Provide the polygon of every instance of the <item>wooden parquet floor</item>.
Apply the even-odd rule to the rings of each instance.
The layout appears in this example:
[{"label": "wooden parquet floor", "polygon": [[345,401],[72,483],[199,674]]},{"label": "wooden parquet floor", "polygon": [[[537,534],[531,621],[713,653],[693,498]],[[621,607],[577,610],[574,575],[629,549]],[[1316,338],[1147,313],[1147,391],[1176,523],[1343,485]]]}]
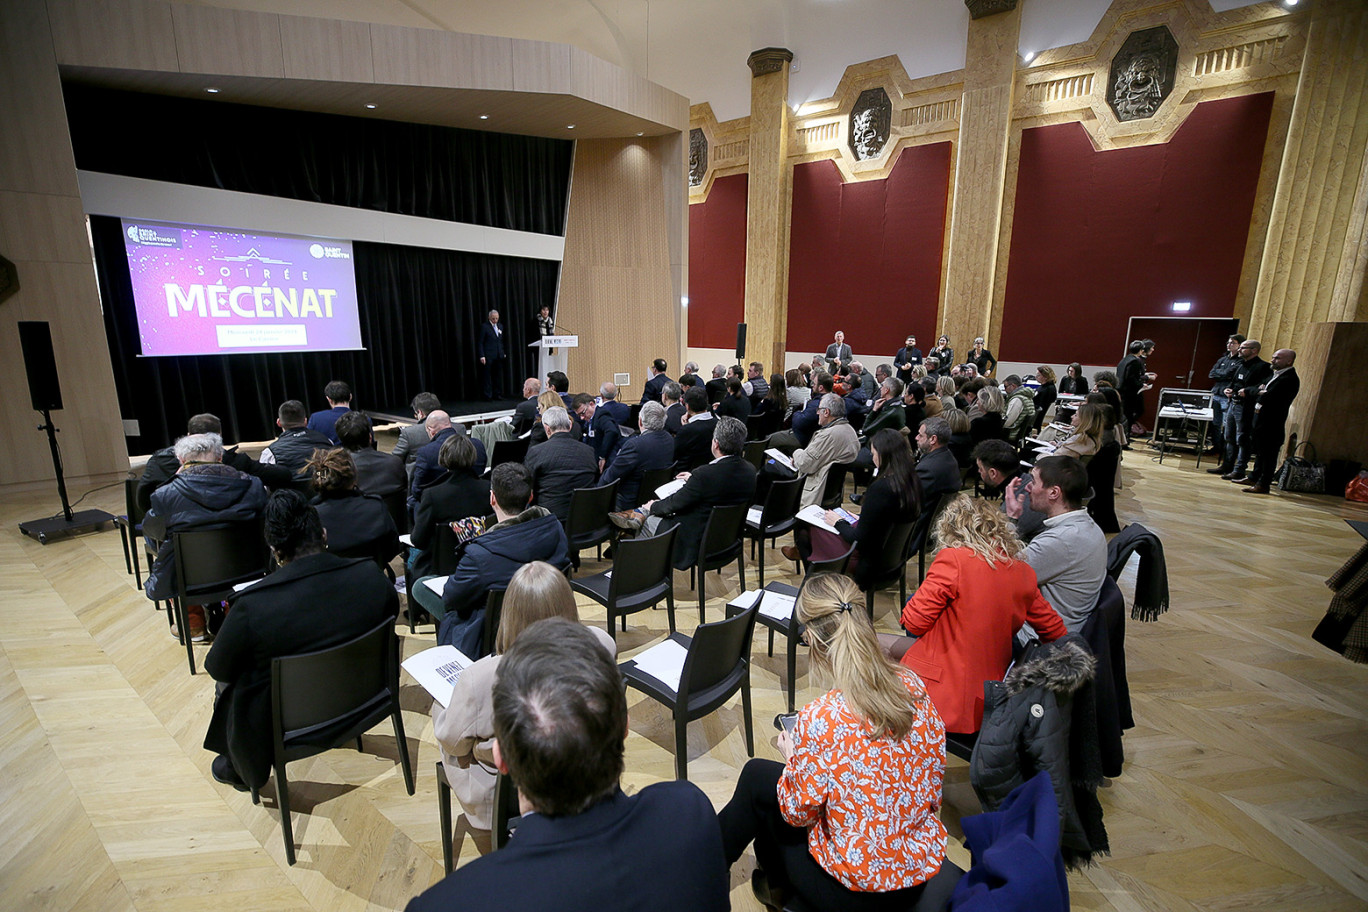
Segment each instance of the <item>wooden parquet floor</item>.
[{"label": "wooden parquet floor", "polygon": [[[52,494],[7,495],[0,511],[0,910],[395,910],[441,875],[430,703],[415,685],[404,691],[406,730],[417,761],[418,794],[407,796],[386,725],[366,737],[366,753],[340,749],[290,766],[299,864],[287,867],[271,785],[261,805],[212,780],[203,740],[214,684],[206,675],[188,676],[183,652],[125,570],[118,534],[112,530],[43,546],[18,534],[16,523],[53,509]],[[1368,667],[1353,665],[1308,639],[1330,596],[1322,581],[1362,543],[1341,518],[1368,518],[1368,511],[1325,497],[1247,495],[1178,458],[1159,466],[1138,450],[1127,455],[1127,488],[1117,499],[1123,522],[1142,521],[1165,541],[1173,608],[1157,622],[1128,624],[1129,677],[1137,727],[1126,735],[1127,769],[1101,793],[1113,854],[1069,879],[1074,908],[1084,910],[1343,910],[1368,908]],[[721,807],[745,758],[739,700],[689,728],[690,777]],[[667,711],[633,691],[626,784],[630,790],[673,775],[673,733]],[[782,707],[782,654],[768,658],[758,634],[753,674],[758,755],[777,757],[769,721]],[[958,818],[978,811],[965,762],[949,760],[944,816],[954,838],[950,856],[967,867]],[[635,615],[620,642],[624,658],[661,638],[667,627],[661,610]],[[733,869],[733,905],[738,910],[759,909],[749,892],[749,860]],[[683,573],[677,577],[681,629],[692,630],[697,617]],[[84,504],[119,511],[122,488],[94,492]],[[896,594],[880,595],[878,625],[894,630]],[[488,848],[457,824],[463,862]],[[821,693],[799,656],[799,700]],[[431,627],[411,638],[403,625],[406,655],[431,643]],[[766,571],[786,579],[793,572],[773,550]],[[603,612],[585,604],[584,620],[602,625]],[[734,568],[724,577],[728,596],[738,591]],[[709,617],[722,613],[715,586]],[[1132,570],[1121,581],[1129,595]]]}]

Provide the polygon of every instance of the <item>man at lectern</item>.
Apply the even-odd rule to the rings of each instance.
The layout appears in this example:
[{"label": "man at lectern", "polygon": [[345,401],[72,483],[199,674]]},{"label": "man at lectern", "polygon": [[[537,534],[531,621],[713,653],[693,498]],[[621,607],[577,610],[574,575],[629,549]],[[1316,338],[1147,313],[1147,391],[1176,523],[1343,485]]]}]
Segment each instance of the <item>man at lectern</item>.
[{"label": "man at lectern", "polygon": [[483,394],[485,399],[504,398],[504,378],[506,358],[502,327],[499,322],[500,316],[498,310],[490,310],[486,323],[482,327],[478,350],[482,372]]}]

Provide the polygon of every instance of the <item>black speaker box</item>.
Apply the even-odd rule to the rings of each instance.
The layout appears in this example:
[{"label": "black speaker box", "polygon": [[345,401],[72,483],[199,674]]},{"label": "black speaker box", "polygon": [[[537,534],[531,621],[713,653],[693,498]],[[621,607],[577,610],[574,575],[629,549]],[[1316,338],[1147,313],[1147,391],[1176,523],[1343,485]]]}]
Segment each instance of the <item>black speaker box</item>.
[{"label": "black speaker box", "polygon": [[747,324],[743,322],[737,324],[737,332],[735,356],[739,364],[744,357],[746,342],[747,328]]},{"label": "black speaker box", "polygon": [[63,409],[62,400],[49,323],[44,321],[21,321],[17,323],[33,409],[40,411],[54,411]]}]

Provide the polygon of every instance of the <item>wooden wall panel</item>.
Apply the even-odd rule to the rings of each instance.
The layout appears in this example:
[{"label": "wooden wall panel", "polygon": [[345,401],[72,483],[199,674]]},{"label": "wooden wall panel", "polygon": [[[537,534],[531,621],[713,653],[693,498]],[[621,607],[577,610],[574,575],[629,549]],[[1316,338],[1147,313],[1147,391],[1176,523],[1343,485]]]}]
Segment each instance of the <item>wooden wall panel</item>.
[{"label": "wooden wall panel", "polygon": [[1321,461],[1342,458],[1368,463],[1368,412],[1354,392],[1362,383],[1362,365],[1368,362],[1368,322],[1322,322],[1308,325],[1302,334],[1303,340],[1295,365],[1301,381],[1300,390],[1289,417],[1287,432],[1298,434],[1299,442],[1311,441]]},{"label": "wooden wall panel", "polygon": [[623,388],[622,399],[632,403],[640,398],[647,367],[654,358],[665,357],[674,376],[679,370],[682,352],[678,298],[672,292],[670,228],[666,223],[666,195],[685,192],[682,183],[664,184],[662,157],[680,155],[679,140],[641,139],[579,141],[576,145],[557,320],[580,335],[581,345],[569,353],[568,368],[572,391],[593,391],[616,372],[630,372],[632,382]]},{"label": "wooden wall panel", "polygon": [[284,51],[284,70],[287,78],[356,82],[374,82],[370,26],[365,23],[290,16],[281,16],[279,20],[281,45]]},{"label": "wooden wall panel", "polygon": [[104,0],[98,4],[82,0],[49,0],[47,6],[58,62],[65,64],[78,62],[87,66],[173,72],[179,68],[171,4],[157,0]]},{"label": "wooden wall panel", "polygon": [[171,7],[179,66],[182,72],[229,75],[281,77],[285,76],[284,53],[281,42],[280,17],[274,14],[191,5],[177,4]]}]

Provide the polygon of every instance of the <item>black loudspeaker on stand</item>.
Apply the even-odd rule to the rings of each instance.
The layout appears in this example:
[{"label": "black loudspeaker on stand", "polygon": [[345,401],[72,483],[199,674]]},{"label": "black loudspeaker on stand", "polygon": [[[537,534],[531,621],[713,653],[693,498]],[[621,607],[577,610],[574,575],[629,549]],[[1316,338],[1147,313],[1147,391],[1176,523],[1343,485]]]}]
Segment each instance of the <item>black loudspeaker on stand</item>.
[{"label": "black loudspeaker on stand", "polygon": [[737,334],[735,355],[738,364],[741,364],[745,351],[747,331],[747,324],[743,322],[737,324]]},{"label": "black loudspeaker on stand", "polygon": [[42,413],[44,422],[37,430],[47,432],[62,509],[61,516],[22,522],[18,525],[22,533],[37,538],[40,543],[47,544],[50,536],[99,528],[104,523],[114,522],[114,515],[101,510],[72,511],[66,489],[61,455],[56,436],[57,430],[51,416],[51,411],[63,409],[49,323],[35,321],[21,321],[17,323],[33,409]]}]

